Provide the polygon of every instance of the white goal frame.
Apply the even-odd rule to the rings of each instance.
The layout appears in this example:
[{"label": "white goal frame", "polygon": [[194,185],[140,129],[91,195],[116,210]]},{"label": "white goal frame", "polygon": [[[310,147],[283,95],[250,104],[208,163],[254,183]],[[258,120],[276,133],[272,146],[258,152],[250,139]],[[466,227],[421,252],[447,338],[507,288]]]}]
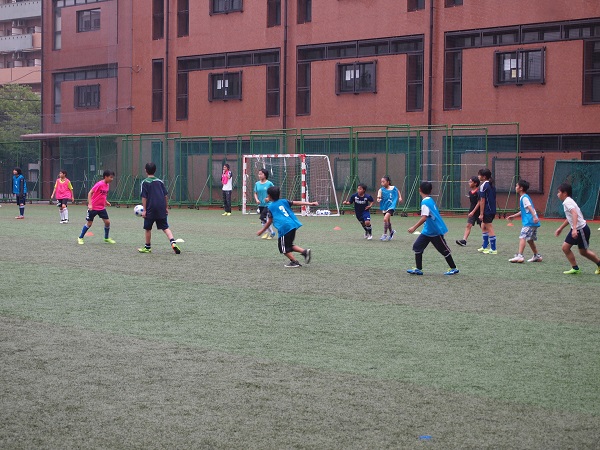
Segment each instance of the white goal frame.
[{"label": "white goal frame", "polygon": [[[313,189],[306,183],[310,183],[310,173],[307,178],[307,170],[310,171],[310,159],[314,157],[322,158],[326,161],[327,171],[327,189],[331,189],[331,195],[329,199],[328,205],[320,205],[319,207],[301,206],[301,214],[304,216],[340,216],[340,212],[329,156],[321,154],[317,155],[309,154],[247,154],[243,156],[243,170],[242,209],[242,214],[250,214],[255,213],[256,209],[249,206],[248,196],[253,193],[252,170],[259,170],[254,167],[249,167],[249,160],[254,159],[293,158],[300,160],[301,176],[301,188],[300,192],[301,200],[307,202],[313,201],[310,193]],[[262,168],[267,168],[265,163]],[[333,208],[324,210],[321,208]],[[252,200],[251,204],[256,203]],[[320,201],[317,197],[316,201]]]}]

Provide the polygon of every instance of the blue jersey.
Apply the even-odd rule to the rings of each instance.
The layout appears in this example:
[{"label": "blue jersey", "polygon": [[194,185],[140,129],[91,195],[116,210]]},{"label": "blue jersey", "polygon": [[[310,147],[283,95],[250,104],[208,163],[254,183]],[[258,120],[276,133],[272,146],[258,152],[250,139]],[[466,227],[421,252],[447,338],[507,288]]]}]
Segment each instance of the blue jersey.
[{"label": "blue jersey", "polygon": [[19,175],[13,175],[13,194],[20,195],[26,194],[27,192],[27,184],[23,175],[21,174]]},{"label": "blue jersey", "polygon": [[254,186],[254,192],[256,193],[259,200],[259,205],[257,206],[266,206],[266,203],[267,204],[265,200],[267,195],[267,189],[275,185],[272,182],[267,180],[263,184],[259,181],[256,182]]},{"label": "blue jersey", "polygon": [[426,236],[436,236],[445,235],[449,230],[442,219],[435,201],[430,197],[426,197],[422,199],[421,206],[421,216],[427,216],[422,233]]},{"label": "blue jersey", "polygon": [[355,214],[358,220],[362,220],[365,212],[365,208],[374,201],[373,197],[367,193],[365,196],[359,196],[358,193],[353,193],[349,200],[350,204],[354,204]]},{"label": "blue jersey", "polygon": [[380,188],[381,197],[380,206],[380,210],[384,212],[393,209],[395,209],[399,198],[399,193],[398,189],[394,186],[389,186],[392,189]]},{"label": "blue jersey", "polygon": [[164,184],[161,180],[155,177],[148,177],[141,182],[141,197],[146,199],[146,218],[154,220],[160,219],[164,219],[167,217],[166,202],[166,197],[168,193]]},{"label": "blue jersey", "polygon": [[494,186],[488,181],[484,181],[480,186],[479,193],[479,198],[485,198],[485,203],[484,210],[479,212],[480,214],[489,215],[496,215],[496,190]]},{"label": "blue jersey", "polygon": [[526,194],[523,194],[520,198],[520,207],[522,222],[523,227],[540,227],[540,222],[534,223],[534,217],[527,208],[527,206],[531,206],[531,208],[535,211],[533,204],[530,197]]},{"label": "blue jersey", "polygon": [[267,206],[272,217],[274,226],[278,231],[280,237],[286,234],[290,231],[301,227],[302,225],[296,217],[291,208],[292,202],[286,199],[280,199],[270,203]]}]

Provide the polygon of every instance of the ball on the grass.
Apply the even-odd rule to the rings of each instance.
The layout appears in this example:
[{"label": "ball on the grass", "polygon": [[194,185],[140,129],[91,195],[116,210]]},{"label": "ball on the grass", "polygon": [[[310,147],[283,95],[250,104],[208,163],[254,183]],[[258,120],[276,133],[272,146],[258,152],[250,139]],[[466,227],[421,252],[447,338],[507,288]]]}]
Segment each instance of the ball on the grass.
[{"label": "ball on the grass", "polygon": [[134,214],[141,217],[144,211],[144,209],[142,205],[136,205],[134,208]]}]

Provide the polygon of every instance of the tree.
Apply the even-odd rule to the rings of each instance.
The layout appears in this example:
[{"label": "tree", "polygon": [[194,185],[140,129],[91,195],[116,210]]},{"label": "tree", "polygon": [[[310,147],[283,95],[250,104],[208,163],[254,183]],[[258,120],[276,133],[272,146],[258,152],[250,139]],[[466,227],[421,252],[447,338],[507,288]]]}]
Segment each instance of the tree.
[{"label": "tree", "polygon": [[41,99],[39,95],[33,92],[29,86],[16,84],[7,84],[0,86],[0,142],[12,142],[21,140],[20,136],[24,134],[39,133],[41,130]]}]

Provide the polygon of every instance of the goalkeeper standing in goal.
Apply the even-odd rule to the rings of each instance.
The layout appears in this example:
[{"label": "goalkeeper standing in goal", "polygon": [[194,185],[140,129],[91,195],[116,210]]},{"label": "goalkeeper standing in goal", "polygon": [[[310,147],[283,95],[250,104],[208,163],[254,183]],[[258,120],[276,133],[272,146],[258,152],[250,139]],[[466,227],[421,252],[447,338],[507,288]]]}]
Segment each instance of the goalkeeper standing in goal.
[{"label": "goalkeeper standing in goal", "polygon": [[262,229],[256,233],[258,237],[265,232],[273,222],[278,231],[278,244],[279,252],[285,255],[290,261],[283,267],[290,268],[302,267],[301,265],[294,257],[293,252],[299,253],[304,257],[304,261],[307,265],[311,259],[311,250],[302,248],[294,243],[296,232],[302,225],[295,215],[291,208],[293,206],[318,206],[318,202],[292,201],[285,199],[280,199],[280,187],[272,186],[267,189],[267,198],[269,214],[267,220]]},{"label": "goalkeeper standing in goal", "polygon": [[[260,223],[264,226],[267,221],[268,209],[266,200],[268,188],[275,185],[270,181],[268,180],[269,174],[268,170],[263,168],[258,171],[258,175],[259,181],[256,182],[254,186],[254,198],[258,205]],[[268,231],[263,234],[262,239],[272,239],[275,234],[273,227],[269,225]]]}]

